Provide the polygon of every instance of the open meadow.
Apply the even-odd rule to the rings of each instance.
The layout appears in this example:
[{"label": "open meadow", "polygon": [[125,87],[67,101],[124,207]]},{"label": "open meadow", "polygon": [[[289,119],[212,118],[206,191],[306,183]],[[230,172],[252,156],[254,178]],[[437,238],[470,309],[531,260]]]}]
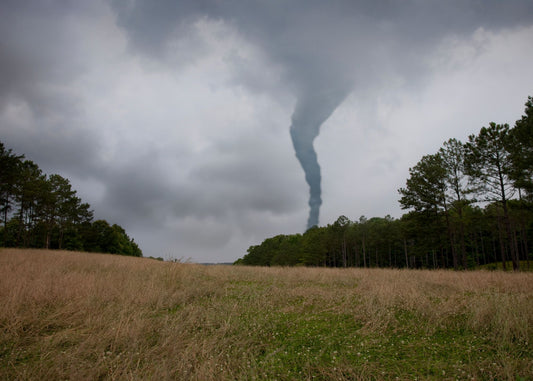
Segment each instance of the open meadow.
[{"label": "open meadow", "polygon": [[0,249],[0,379],[5,380],[97,380],[361,380],[429,379],[530,380],[533,374],[533,273],[469,272],[376,269],[270,268],[235,266],[208,266],[164,262],[143,258],[58,251]]}]

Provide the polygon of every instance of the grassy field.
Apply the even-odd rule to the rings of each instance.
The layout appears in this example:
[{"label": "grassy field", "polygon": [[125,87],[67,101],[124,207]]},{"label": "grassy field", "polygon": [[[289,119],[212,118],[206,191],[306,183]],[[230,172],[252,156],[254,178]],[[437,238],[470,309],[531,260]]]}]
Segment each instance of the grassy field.
[{"label": "grassy field", "polygon": [[471,272],[359,269],[289,268],[258,268],[227,266],[207,266],[162,262],[149,259],[82,253],[0,249],[0,379],[87,380],[106,379],[143,380],[394,380],[419,379],[530,380],[533,373],[533,273]]}]

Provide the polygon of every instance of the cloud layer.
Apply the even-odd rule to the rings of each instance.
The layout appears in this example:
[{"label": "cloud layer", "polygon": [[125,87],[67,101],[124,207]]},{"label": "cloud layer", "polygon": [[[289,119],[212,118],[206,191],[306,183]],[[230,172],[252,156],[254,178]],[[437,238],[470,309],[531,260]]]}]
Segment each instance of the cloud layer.
[{"label": "cloud layer", "polygon": [[[533,84],[528,65],[533,57],[533,5],[530,1],[430,2],[275,1],[236,2],[184,1],[138,1],[28,2],[6,1],[0,7],[0,139],[8,146],[37,162],[48,173],[59,173],[70,178],[83,199],[91,204],[97,216],[126,227],[147,255],[189,258],[202,262],[232,261],[244,254],[247,247],[270,235],[303,231],[308,213],[308,188],[291,143],[290,125],[320,129],[321,135],[313,141],[322,170],[322,196],[321,225],[333,221],[340,213],[355,219],[362,215],[399,215],[396,189],[403,185],[409,169],[422,155],[435,152],[443,141],[451,137],[463,139],[491,121],[512,123],[520,116]],[[316,101],[317,94],[328,94],[331,103]]]}]

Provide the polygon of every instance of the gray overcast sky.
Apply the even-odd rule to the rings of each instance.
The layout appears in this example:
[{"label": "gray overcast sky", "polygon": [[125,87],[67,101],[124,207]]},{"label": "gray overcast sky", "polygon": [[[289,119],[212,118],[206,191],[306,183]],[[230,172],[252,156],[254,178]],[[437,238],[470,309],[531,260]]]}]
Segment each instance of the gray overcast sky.
[{"label": "gray overcast sky", "polygon": [[405,185],[409,170],[423,155],[435,153],[444,141],[452,137],[463,140],[491,121],[512,124],[522,116],[527,95],[533,95],[533,1],[460,0],[440,1],[268,0],[246,1],[57,0],[39,1],[3,0],[0,5],[0,140],[8,147],[36,162],[47,174],[58,173],[68,178],[84,201],[90,203],[97,217],[122,225],[147,255],[191,259],[198,262],[228,262],[243,256],[249,246],[275,234],[304,232],[308,215],[309,189],[294,151],[289,130],[295,105],[300,104],[299,119],[312,120],[315,107],[305,107],[306,99],[315,94],[329,94],[333,114],[322,125],[314,144],[322,170],[321,226],[334,221],[340,214],[355,220],[362,216],[401,216],[396,189]]}]

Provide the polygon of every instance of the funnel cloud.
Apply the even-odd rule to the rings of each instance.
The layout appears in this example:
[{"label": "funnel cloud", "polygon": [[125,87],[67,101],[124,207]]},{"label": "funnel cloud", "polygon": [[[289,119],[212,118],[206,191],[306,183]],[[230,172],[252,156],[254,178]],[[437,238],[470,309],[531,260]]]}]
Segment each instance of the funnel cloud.
[{"label": "funnel cloud", "polygon": [[290,133],[296,156],[300,163],[305,173],[305,177],[306,181],[309,186],[310,194],[308,203],[310,208],[307,229],[318,225],[319,221],[319,211],[322,203],[321,192],[321,170],[314,145],[314,140],[319,134],[321,125],[326,121],[345,98],[348,92],[345,90],[337,90],[333,91],[318,91],[309,93],[299,98],[292,116],[292,123],[290,129]]}]

